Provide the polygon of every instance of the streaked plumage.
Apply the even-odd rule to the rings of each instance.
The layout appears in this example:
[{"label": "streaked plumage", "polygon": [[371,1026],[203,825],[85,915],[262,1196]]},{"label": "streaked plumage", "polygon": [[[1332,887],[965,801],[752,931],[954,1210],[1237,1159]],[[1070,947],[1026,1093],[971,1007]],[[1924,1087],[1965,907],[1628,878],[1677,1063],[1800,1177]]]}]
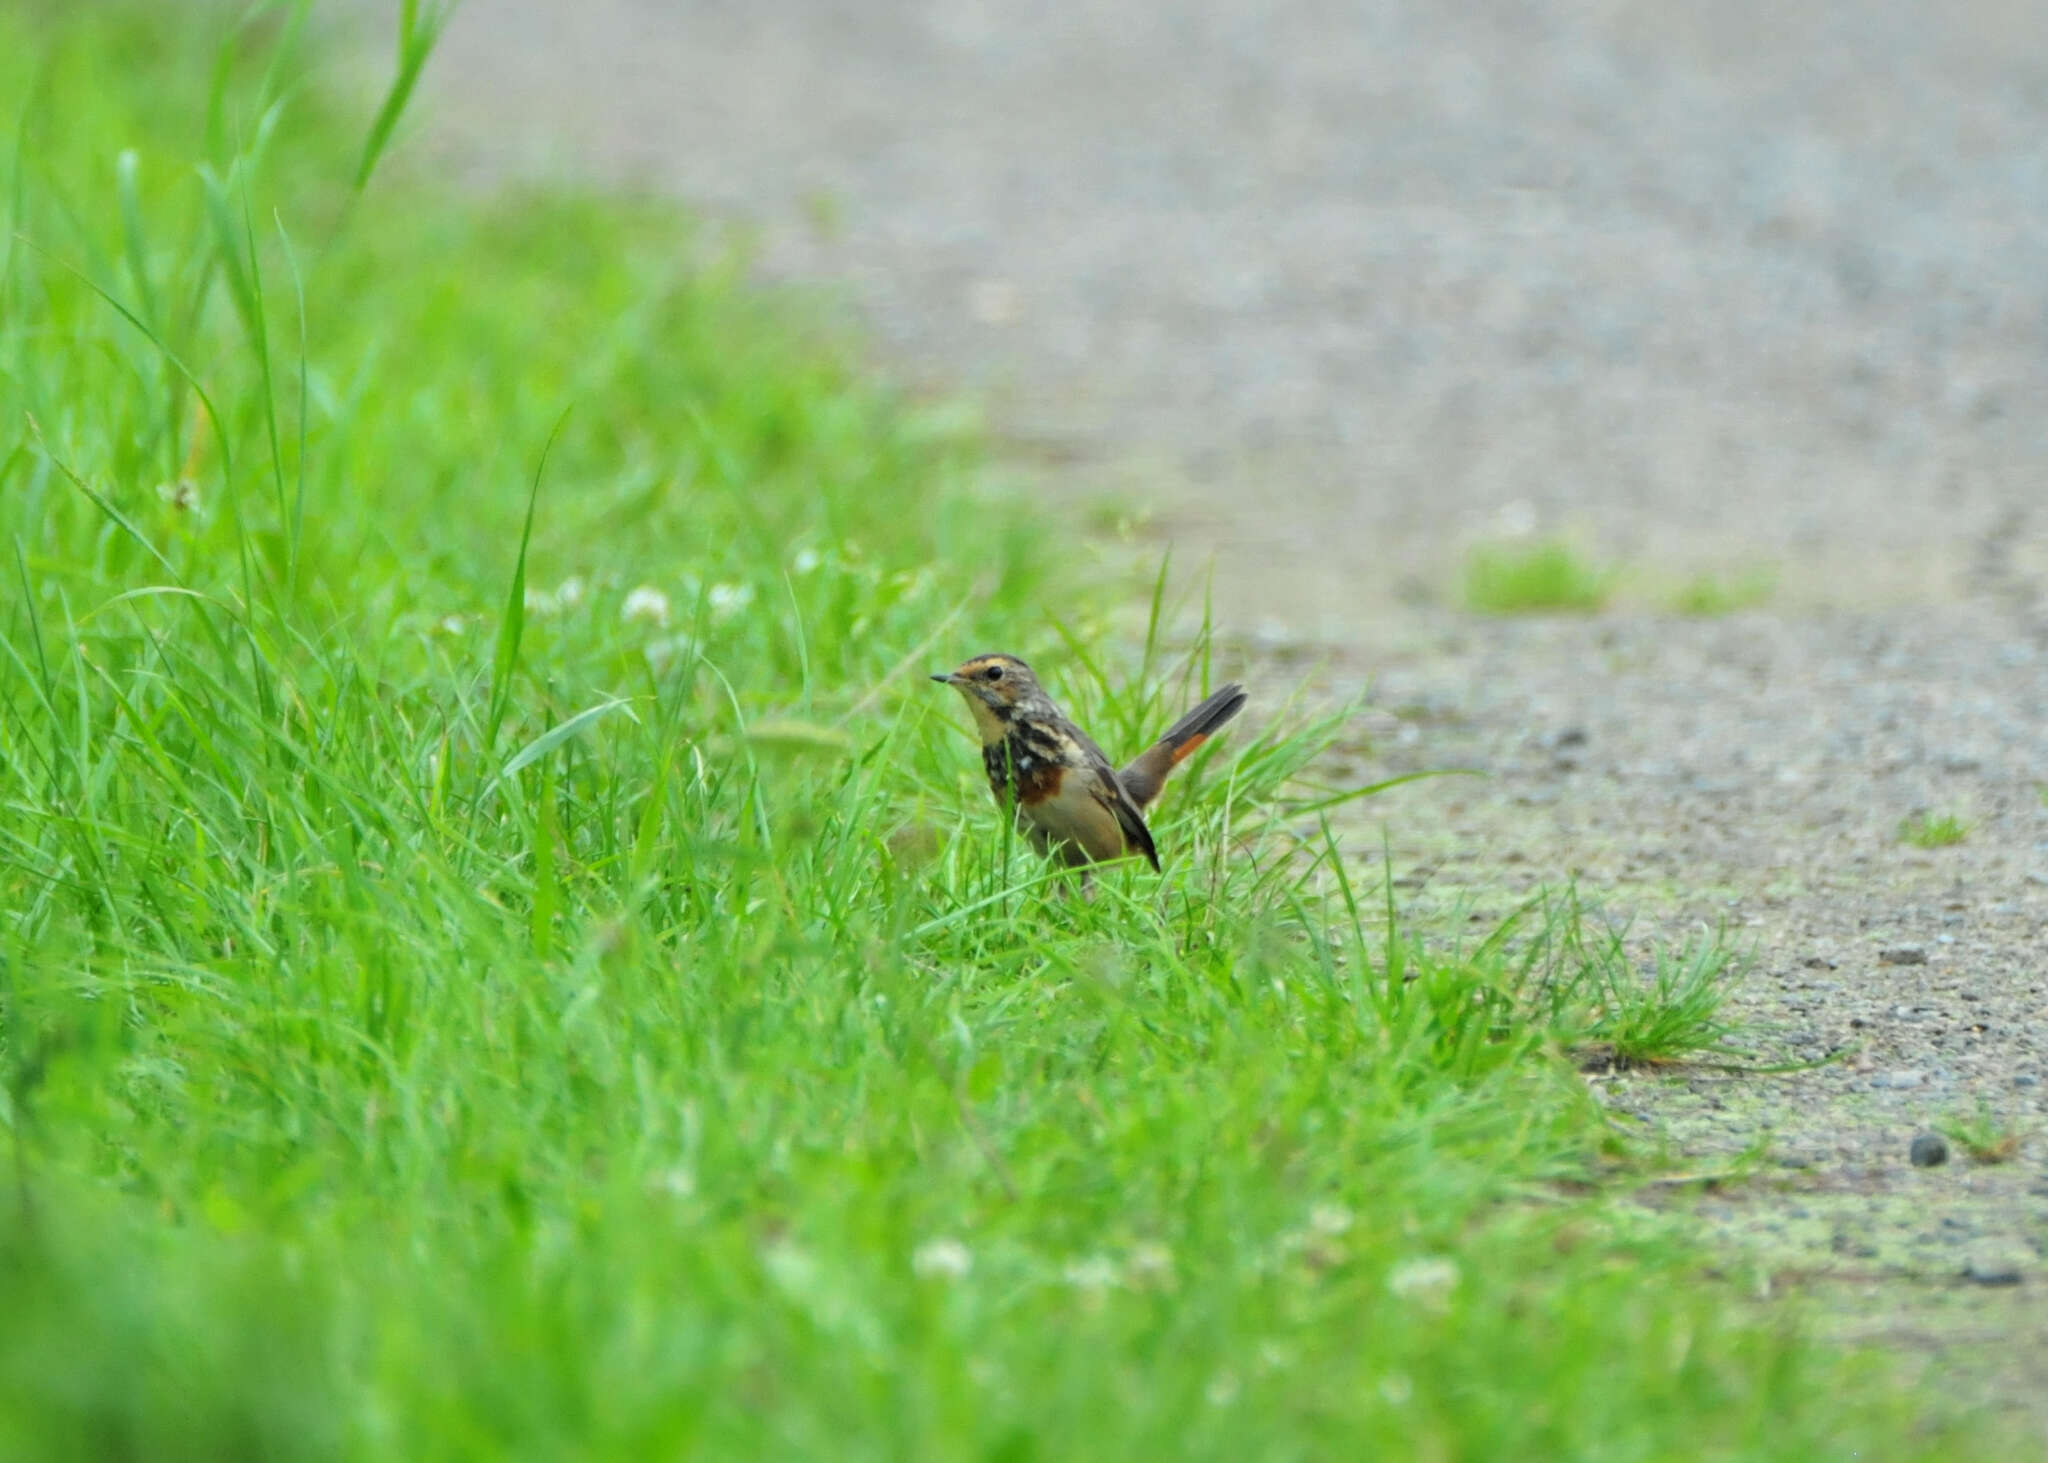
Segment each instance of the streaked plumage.
[{"label": "streaked plumage", "polygon": [[1156,743],[1119,774],[1099,747],[1055,706],[1028,665],[1012,655],[996,653],[974,657],[954,671],[931,677],[956,688],[968,705],[980,735],[990,788],[1000,805],[1015,807],[1018,824],[1040,852],[1056,854],[1072,867],[1141,853],[1157,870],[1160,858],[1142,811],[1156,796],[1169,773],[1242,709],[1247,696],[1235,682],[1220,689],[1187,714]]}]

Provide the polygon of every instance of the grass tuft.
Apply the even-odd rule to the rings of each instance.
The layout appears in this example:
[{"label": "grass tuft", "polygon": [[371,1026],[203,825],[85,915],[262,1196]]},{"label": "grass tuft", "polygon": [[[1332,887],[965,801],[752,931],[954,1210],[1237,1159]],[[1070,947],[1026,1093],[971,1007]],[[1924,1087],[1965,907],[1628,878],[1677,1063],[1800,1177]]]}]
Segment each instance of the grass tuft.
[{"label": "grass tuft", "polygon": [[1615,571],[1589,563],[1570,543],[1552,539],[1529,546],[1486,545],[1473,548],[1468,558],[1463,582],[1467,606],[1480,613],[1500,615],[1555,612],[1595,612],[1606,606],[1617,579]]},{"label": "grass tuft", "polygon": [[1957,845],[1966,840],[1975,825],[1957,814],[1925,812],[1902,820],[1898,835],[1901,841],[1926,850]]},{"label": "grass tuft", "polygon": [[1512,1002],[1553,1046],[1571,1053],[1581,1065],[1627,1068],[1667,1064],[1708,1052],[1724,1054],[1736,1029],[1722,1014],[1727,992],[1745,973],[1749,960],[1730,948],[1721,934],[1692,938],[1676,948],[1656,944],[1641,962],[1629,953],[1626,929],[1610,925],[1585,908],[1576,888],[1540,891],[1486,936],[1480,948],[1513,962]]},{"label": "grass tuft", "polygon": [[1985,1164],[2003,1164],[2018,1156],[2023,1141],[2020,1130],[1994,1113],[1981,1099],[1974,1110],[1951,1115],[1936,1124],[1936,1129],[1960,1148],[1973,1161]]}]

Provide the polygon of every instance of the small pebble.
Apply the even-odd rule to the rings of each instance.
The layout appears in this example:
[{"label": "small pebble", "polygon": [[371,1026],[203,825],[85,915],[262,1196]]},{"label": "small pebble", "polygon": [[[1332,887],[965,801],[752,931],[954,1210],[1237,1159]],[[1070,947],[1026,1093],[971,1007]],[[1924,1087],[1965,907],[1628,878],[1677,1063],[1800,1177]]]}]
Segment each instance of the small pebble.
[{"label": "small pebble", "polygon": [[1916,1167],[1935,1167],[1946,1163],[1949,1156],[1948,1145],[1941,1136],[1934,1134],[1920,1134],[1912,1140],[1909,1151],[1910,1162]]},{"label": "small pebble", "polygon": [[2037,1075],[2030,1073],[2019,1073],[2012,1078],[2012,1085],[2016,1088],[2032,1088],[2038,1086],[2041,1080]]},{"label": "small pebble", "polygon": [[1927,955],[1924,949],[1917,947],[1895,947],[1881,950],[1879,954],[1879,963],[1889,965],[1921,965],[1927,963]]},{"label": "small pebble", "polygon": [[1924,1074],[1916,1070],[1904,1070],[1880,1074],[1872,1080],[1872,1087],[1882,1089],[1907,1089],[1920,1086],[1924,1080]]}]

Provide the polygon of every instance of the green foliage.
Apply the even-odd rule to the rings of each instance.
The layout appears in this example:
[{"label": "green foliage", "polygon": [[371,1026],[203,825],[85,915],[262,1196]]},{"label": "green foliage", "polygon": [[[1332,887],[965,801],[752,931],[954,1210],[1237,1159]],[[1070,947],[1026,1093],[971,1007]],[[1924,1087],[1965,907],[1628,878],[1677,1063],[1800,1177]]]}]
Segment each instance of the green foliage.
[{"label": "green foliage", "polygon": [[1555,539],[1526,546],[1486,545],[1475,547],[1468,557],[1463,584],[1467,606],[1485,614],[1505,614],[1596,611],[1606,606],[1617,577],[1613,570],[1589,564],[1572,545]]},{"label": "green foliage", "polygon": [[1973,1110],[1952,1114],[1936,1124],[1937,1130],[1958,1146],[1974,1161],[1987,1164],[2005,1163],[2017,1156],[2021,1145],[2021,1132],[1998,1115],[1981,1099]]},{"label": "green foliage", "polygon": [[1748,961],[1729,948],[1721,934],[1692,938],[1675,950],[1657,946],[1640,965],[1628,952],[1625,930],[1602,922],[1585,909],[1575,888],[1540,893],[1491,933],[1481,948],[1497,961],[1507,961],[1514,975],[1503,983],[1547,1037],[1577,1055],[1624,1068],[1664,1063],[1707,1052],[1726,1052],[1726,1041],[1736,1029],[1721,1016],[1726,994],[1746,969]]},{"label": "green foliage", "polygon": [[1358,898],[1302,770],[1345,723],[1246,717],[1173,786],[1156,818],[1168,872],[1110,868],[1084,900],[1003,836],[955,707],[913,672],[995,644],[1035,654],[1116,751],[1135,745],[1209,678],[1204,645],[1122,664],[1041,606],[1077,604],[1020,518],[977,490],[972,442],[878,389],[663,205],[541,192],[472,200],[415,177],[387,147],[438,13],[409,6],[395,102],[366,120],[324,102],[295,12],[259,8],[228,42],[176,7],[103,5],[0,12],[0,95],[26,98],[0,194],[0,500],[8,504],[0,640],[0,1455],[23,1458],[1098,1457],[1349,1453],[1450,1457],[1960,1457],[1969,1445],[1787,1335],[1731,1321],[1682,1247],[1580,1194],[1614,1140],[1556,1047],[1608,1030],[1569,911],[1462,949],[1422,942]]},{"label": "green foliage", "polygon": [[1899,831],[1899,840],[1921,848],[1930,849],[1952,846],[1964,842],[1974,825],[1958,814],[1925,812],[1902,820]]}]

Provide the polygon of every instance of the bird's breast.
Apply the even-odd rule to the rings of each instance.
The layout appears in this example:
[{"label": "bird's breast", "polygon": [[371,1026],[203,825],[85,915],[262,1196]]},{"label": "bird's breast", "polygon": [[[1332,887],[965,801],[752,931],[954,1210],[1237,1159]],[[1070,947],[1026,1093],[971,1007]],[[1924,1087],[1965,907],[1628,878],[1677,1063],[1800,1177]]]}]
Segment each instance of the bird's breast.
[{"label": "bird's breast", "polygon": [[984,760],[990,786],[999,801],[1015,800],[1027,806],[1058,795],[1066,770],[1064,748],[1057,739],[1034,734],[1030,728],[1013,728],[1002,740],[984,746]]}]

